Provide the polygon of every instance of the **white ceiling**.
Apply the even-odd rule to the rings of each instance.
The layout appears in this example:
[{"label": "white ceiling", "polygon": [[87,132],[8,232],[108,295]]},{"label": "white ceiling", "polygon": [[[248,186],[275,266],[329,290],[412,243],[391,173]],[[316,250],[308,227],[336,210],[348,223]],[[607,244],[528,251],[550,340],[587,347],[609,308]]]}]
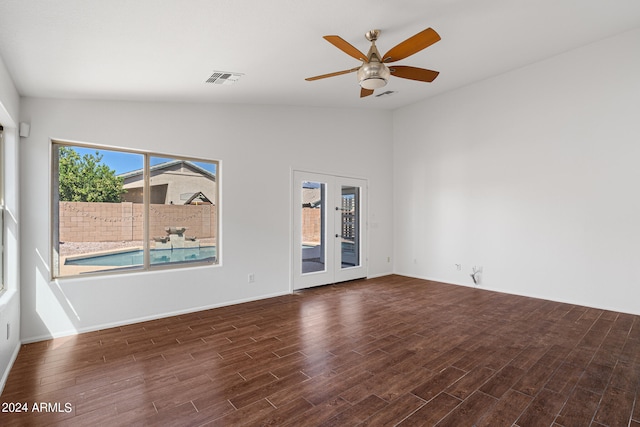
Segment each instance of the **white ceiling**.
[{"label": "white ceiling", "polygon": [[[21,95],[39,97],[258,104],[273,104],[394,109],[549,57],[640,26],[640,0],[198,0],[0,0],[0,53]],[[393,77],[383,90],[398,91],[390,96],[360,98],[355,73],[309,82],[303,78],[357,67],[360,63],[324,40],[322,35],[337,34],[365,53],[370,45],[363,34],[370,29],[380,29],[382,33],[377,43],[381,53],[427,27],[433,27],[443,38],[440,42],[398,63],[441,71],[434,83],[422,83]],[[245,73],[235,85],[216,85],[204,83],[214,70]]]}]

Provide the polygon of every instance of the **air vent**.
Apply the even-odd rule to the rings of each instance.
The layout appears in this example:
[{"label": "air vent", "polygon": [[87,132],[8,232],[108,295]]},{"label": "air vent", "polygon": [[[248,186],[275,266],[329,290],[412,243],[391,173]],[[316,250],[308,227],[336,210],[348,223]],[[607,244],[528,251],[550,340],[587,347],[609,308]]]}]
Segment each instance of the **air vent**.
[{"label": "air vent", "polygon": [[243,74],[241,73],[230,72],[218,71],[214,71],[212,75],[206,80],[206,83],[211,83],[221,85],[229,85],[234,83],[238,81]]},{"label": "air vent", "polygon": [[395,91],[386,91],[376,95],[374,96],[378,97],[389,96],[395,93],[398,93]]}]

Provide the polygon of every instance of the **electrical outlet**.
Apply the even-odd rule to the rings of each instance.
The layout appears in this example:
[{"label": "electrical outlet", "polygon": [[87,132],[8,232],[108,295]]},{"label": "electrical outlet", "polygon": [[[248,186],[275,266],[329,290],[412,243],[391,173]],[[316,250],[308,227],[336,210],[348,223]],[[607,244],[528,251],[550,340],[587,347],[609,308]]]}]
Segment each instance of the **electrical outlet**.
[{"label": "electrical outlet", "polygon": [[254,273],[250,273],[249,275],[248,273],[248,283],[254,283],[255,281],[255,275]]},{"label": "electrical outlet", "polygon": [[391,257],[387,257],[387,261],[388,263],[391,262]]}]

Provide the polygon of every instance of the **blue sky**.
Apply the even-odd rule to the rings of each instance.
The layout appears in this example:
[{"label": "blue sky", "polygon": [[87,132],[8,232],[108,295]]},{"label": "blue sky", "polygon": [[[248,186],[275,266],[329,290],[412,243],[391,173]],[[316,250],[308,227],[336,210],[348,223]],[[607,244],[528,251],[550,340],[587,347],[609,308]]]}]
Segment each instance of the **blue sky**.
[{"label": "blue sky", "polygon": [[[116,171],[116,174],[120,174],[144,168],[143,167],[144,156],[140,154],[122,152],[106,150],[101,149],[97,150],[92,148],[72,147],[72,148],[81,155],[87,154],[91,154],[95,155],[96,151],[102,156],[102,163],[107,165]],[[213,173],[215,173],[215,164],[203,162],[192,162]],[[151,166],[173,160],[175,160],[171,158],[151,157],[150,162]]]}]

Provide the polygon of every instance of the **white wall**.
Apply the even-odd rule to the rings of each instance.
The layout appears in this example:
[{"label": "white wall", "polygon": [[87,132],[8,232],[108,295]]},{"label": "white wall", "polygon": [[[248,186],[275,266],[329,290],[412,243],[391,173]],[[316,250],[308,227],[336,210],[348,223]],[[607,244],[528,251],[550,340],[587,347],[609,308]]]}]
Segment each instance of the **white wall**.
[{"label": "white wall", "polygon": [[[640,30],[635,30],[549,59],[394,112],[395,271],[401,274],[472,286],[470,275],[473,265],[483,265],[482,288],[640,314],[640,163]],[[455,263],[462,264],[462,271],[456,271]]]},{"label": "white wall", "polygon": [[[29,341],[290,292],[290,168],[358,176],[369,179],[369,276],[391,273],[387,259],[393,246],[394,272],[471,286],[468,275],[473,264],[484,266],[483,288],[558,300],[640,314],[637,301],[640,240],[639,154],[640,72],[640,31],[630,32],[393,112],[289,107],[77,101],[24,98],[20,103],[20,120],[31,122],[31,136],[20,143],[22,338]],[[49,138],[56,138],[221,160],[223,265],[216,267],[49,281]],[[247,284],[247,273],[255,273],[256,283]],[[463,264],[460,273],[453,266]]]},{"label": "white wall", "polygon": [[[290,292],[290,245],[291,201],[290,176],[291,168],[364,177],[369,180],[370,253],[369,276],[392,273],[387,259],[392,253],[392,173],[390,168],[392,127],[390,112],[289,107],[143,103],[57,100],[24,98],[21,104],[21,120],[31,122],[31,136],[21,143],[21,168],[22,204],[24,226],[22,236],[22,339],[29,341],[213,306],[283,294]],[[49,270],[50,251],[48,214],[50,193],[49,160],[50,138],[55,138],[221,160],[222,234],[222,266],[90,278],[84,277],[51,282]],[[247,283],[248,273],[255,273],[255,283]]]},{"label": "white wall", "polygon": [[[4,128],[4,156],[1,169],[4,175],[4,192],[5,208],[4,227],[4,277],[5,289],[0,295],[0,393],[4,386],[11,366],[16,357],[20,347],[20,307],[19,284],[19,231],[20,227],[19,214],[18,155],[18,144],[19,138],[17,134],[19,107],[19,95],[3,62],[0,57],[0,123]],[[7,327],[9,331],[7,336]]]}]

